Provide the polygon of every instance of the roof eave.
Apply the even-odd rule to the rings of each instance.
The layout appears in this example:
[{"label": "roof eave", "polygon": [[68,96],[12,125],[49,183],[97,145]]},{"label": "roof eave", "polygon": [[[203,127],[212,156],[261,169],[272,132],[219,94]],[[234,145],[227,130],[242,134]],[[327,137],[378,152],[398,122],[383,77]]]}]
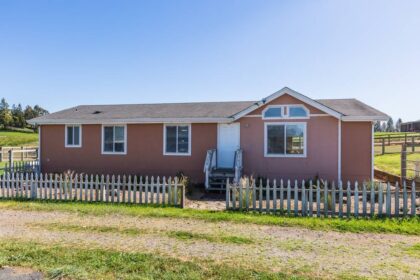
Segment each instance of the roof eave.
[{"label": "roof eave", "polygon": [[229,123],[233,121],[233,118],[218,118],[213,118],[144,118],[122,119],[105,119],[97,120],[75,119],[43,119],[39,120],[35,119],[29,120],[28,123],[32,125],[49,125],[72,124],[137,124],[170,123]]},{"label": "roof eave", "polygon": [[340,119],[343,121],[349,121],[347,122],[355,121],[364,122],[373,121],[371,122],[378,121],[387,121],[389,118],[389,116],[344,116]]}]

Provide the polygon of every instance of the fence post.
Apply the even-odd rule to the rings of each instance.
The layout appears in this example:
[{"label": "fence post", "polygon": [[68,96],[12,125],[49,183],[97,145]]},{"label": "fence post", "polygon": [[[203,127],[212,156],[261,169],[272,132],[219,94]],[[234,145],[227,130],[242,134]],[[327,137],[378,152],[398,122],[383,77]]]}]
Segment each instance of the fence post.
[{"label": "fence post", "polygon": [[412,152],[415,152],[415,138],[416,137],[412,136],[412,142],[411,140],[412,144]]},{"label": "fence post", "polygon": [[402,145],[401,156],[401,178],[402,182],[401,183],[406,180],[406,179],[407,165],[406,167],[407,161],[406,163],[407,158],[406,145],[404,144]]},{"label": "fence post", "polygon": [[411,190],[411,216],[416,216],[416,183],[413,179]]},{"label": "fence post", "polygon": [[[185,186],[183,183],[181,186],[182,190],[181,201],[181,208],[184,208],[185,206]],[[159,188],[159,185],[158,186]]]},{"label": "fence post", "polygon": [[24,151],[23,153],[24,148],[25,147],[21,146],[21,160],[23,163],[24,159]]},{"label": "fence post", "polygon": [[382,138],[382,155],[386,154],[385,153],[385,138]]},{"label": "fence post", "polygon": [[13,151],[11,148],[8,152],[9,156],[9,163],[10,173],[13,167]]}]

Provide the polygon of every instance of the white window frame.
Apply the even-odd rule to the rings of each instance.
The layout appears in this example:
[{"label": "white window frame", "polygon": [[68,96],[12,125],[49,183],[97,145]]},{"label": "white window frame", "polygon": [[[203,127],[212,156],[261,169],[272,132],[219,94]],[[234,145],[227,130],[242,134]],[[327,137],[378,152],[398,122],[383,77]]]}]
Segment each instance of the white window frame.
[{"label": "white window frame", "polygon": [[[265,120],[273,120],[292,119],[309,119],[310,117],[310,112],[308,108],[301,104],[283,104],[279,105],[268,105],[262,112],[262,119]],[[306,111],[307,115],[308,116],[302,117],[290,117],[289,113],[290,111],[290,107],[298,107],[302,108]],[[266,111],[270,109],[271,108],[281,108],[282,113],[282,117],[266,117],[264,116]],[[286,109],[287,107],[287,111]]]},{"label": "white window frame", "polygon": [[[265,122],[264,125],[264,156],[267,157],[274,157],[293,158],[306,158],[307,156],[307,123],[305,122]],[[303,142],[304,150],[303,154],[286,154],[287,148],[286,146],[287,144],[286,126],[288,125],[303,125],[303,133],[304,131]],[[284,154],[269,154],[267,151],[268,138],[267,135],[268,131],[267,127],[270,125],[279,125],[277,126],[283,125],[285,126],[284,141]]]},{"label": "white window frame", "polygon": [[[163,127],[163,155],[168,156],[191,156],[191,151],[192,139],[191,134],[192,136],[192,127],[190,123],[165,123]],[[166,152],[166,139],[167,141],[166,134],[166,127],[169,126],[188,126],[188,153],[170,152]],[[178,134],[176,137],[176,147],[178,147]]]},{"label": "white window frame", "polygon": [[[265,120],[282,119],[286,118],[285,117],[285,106],[283,105],[268,105],[262,112],[262,119]],[[272,108],[281,108],[282,117],[265,117],[265,112]]]},{"label": "white window frame", "polygon": [[[127,135],[127,125],[125,124],[103,124],[101,127],[101,154],[106,155],[126,155],[127,153],[127,140],[128,142]],[[114,127],[114,131],[115,129],[115,127],[124,127],[124,152],[114,152],[104,151],[105,144],[104,142],[105,138],[104,140],[105,135],[104,130],[105,127]],[[115,131],[113,137],[114,137],[113,141],[115,144]]]},{"label": "white window frame", "polygon": [[[80,124],[66,124],[65,127],[65,137],[64,142],[66,148],[81,148],[82,146],[82,125]],[[67,131],[69,127],[73,127],[73,131],[74,129],[74,127],[79,127],[79,144],[77,145],[72,144],[68,144],[67,140],[67,136],[68,132]],[[73,132],[73,142],[74,140],[74,130]]]}]

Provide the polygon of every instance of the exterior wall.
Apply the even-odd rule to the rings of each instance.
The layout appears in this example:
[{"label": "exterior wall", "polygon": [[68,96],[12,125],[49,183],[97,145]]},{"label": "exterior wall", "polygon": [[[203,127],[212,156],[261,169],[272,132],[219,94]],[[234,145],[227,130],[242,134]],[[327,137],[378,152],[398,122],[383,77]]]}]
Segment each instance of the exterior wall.
[{"label": "exterior wall", "polygon": [[[246,116],[238,120],[241,127],[241,146],[243,150],[244,175],[262,176],[269,178],[298,180],[307,179],[312,179],[317,175],[321,178],[329,180],[338,180],[338,121],[336,118],[329,116],[319,110],[301,102],[301,101],[288,95],[283,95],[270,103],[257,109],[253,112]],[[307,158],[273,157],[264,157],[264,123],[275,123],[278,122],[307,122]],[[285,119],[281,120],[262,120],[261,113],[266,106],[277,104],[301,104],[305,106],[310,110],[310,114],[322,114],[322,116],[313,116],[309,119],[289,120]]]},{"label": "exterior wall", "polygon": [[401,132],[420,132],[420,121],[416,122],[402,123],[401,125]]},{"label": "exterior wall", "polygon": [[41,162],[42,172],[63,172],[67,170],[72,170],[89,174],[124,174],[158,176],[174,176],[178,171],[182,171],[195,182],[204,182],[203,167],[207,150],[217,147],[217,124],[191,124],[191,156],[163,156],[163,124],[127,124],[127,155],[101,155],[101,125],[82,125],[82,148],[64,148],[65,125],[43,125],[41,131]]},{"label": "exterior wall", "polygon": [[366,180],[371,180],[372,164],[372,122],[342,122],[342,178],[343,182],[348,180],[353,181],[357,180],[360,182]]}]

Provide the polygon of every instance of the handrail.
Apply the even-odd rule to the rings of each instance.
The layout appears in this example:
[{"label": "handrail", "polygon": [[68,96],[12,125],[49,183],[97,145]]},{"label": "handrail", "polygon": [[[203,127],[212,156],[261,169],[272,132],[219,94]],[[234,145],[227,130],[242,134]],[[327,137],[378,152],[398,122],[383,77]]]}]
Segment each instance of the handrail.
[{"label": "handrail", "polygon": [[234,180],[236,183],[239,182],[240,179],[242,175],[243,163],[243,158],[242,160],[243,154],[243,153],[242,149],[239,149],[235,151],[234,167],[235,171],[235,176]]},{"label": "handrail", "polygon": [[209,186],[209,179],[211,172],[211,171],[216,165],[216,161],[217,151],[216,149],[212,149],[207,151],[203,172],[205,173],[205,184],[206,190]]}]

